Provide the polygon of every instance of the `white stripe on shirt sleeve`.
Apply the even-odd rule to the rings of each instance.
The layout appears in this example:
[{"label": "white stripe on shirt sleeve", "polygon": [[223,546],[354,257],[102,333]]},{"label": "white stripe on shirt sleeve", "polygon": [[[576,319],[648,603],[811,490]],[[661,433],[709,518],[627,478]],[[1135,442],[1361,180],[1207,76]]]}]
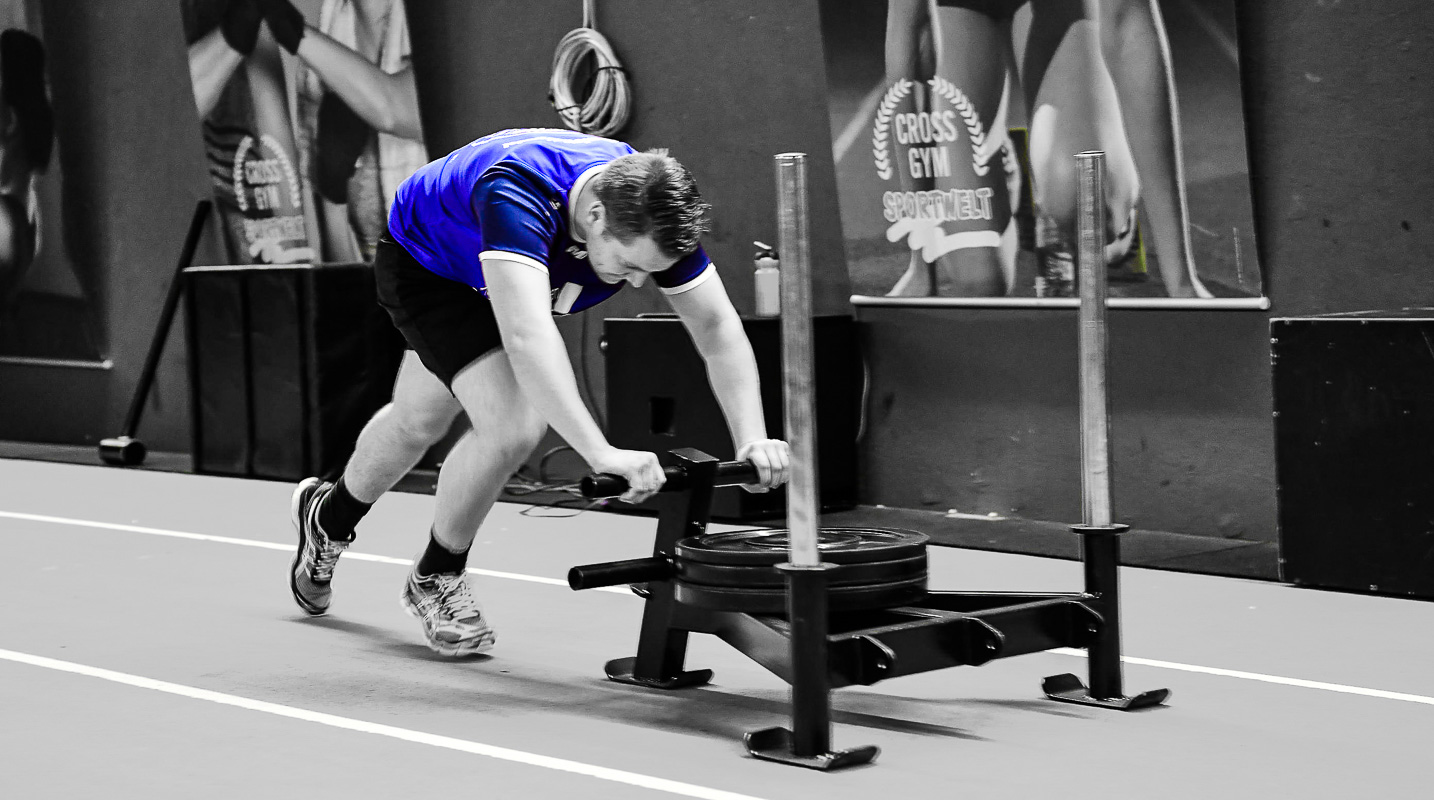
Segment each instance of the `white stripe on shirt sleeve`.
[{"label": "white stripe on shirt sleeve", "polygon": [[547,274],[549,270],[545,264],[527,255],[503,251],[485,251],[479,254],[480,263],[495,260],[503,260],[510,261],[528,266]]},{"label": "white stripe on shirt sleeve", "polygon": [[674,295],[684,293],[700,285],[712,277],[715,273],[715,264],[709,261],[705,269],[700,273],[687,282],[676,287],[659,287],[664,295]]}]

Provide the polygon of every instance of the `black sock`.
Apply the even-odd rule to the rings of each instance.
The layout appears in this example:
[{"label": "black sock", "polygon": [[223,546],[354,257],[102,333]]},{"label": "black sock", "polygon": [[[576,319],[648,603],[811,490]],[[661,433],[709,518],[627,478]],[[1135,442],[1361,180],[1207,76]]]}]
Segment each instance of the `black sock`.
[{"label": "black sock", "polygon": [[341,477],[322,499],[318,511],[318,522],[327,537],[333,541],[351,541],[355,536],[355,527],[373,505],[362,502],[353,497]]},{"label": "black sock", "polygon": [[466,568],[468,549],[458,553],[453,552],[437,541],[436,536],[430,530],[430,538],[427,546],[416,566],[417,575],[427,577],[440,574],[462,573]]}]

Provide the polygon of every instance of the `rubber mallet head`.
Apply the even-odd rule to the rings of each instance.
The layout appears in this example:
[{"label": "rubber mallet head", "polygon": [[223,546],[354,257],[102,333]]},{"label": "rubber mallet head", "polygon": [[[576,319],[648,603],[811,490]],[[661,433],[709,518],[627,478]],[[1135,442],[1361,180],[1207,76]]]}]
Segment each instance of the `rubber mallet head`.
[{"label": "rubber mallet head", "polygon": [[99,445],[99,455],[102,461],[108,464],[120,466],[134,466],[143,463],[147,453],[145,445],[139,440],[126,436],[115,437],[102,440]]}]

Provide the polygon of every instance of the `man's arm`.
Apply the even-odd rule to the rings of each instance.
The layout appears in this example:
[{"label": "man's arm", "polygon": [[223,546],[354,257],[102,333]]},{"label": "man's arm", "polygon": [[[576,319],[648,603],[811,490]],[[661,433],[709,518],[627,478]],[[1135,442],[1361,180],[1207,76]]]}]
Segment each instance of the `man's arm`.
[{"label": "man's arm", "polygon": [[549,282],[545,272],[515,261],[489,258],[483,261],[484,275],[506,354],[526,399],[535,406],[546,421],[595,471],[620,475],[627,479],[632,489],[622,497],[629,502],[639,502],[660,489],[665,479],[655,454],[617,449],[609,443],[583,403],[565,346],[551,315]]},{"label": "man's arm", "polygon": [[790,458],[786,443],[768,438],[760,394],[760,382],[754,355],[740,319],[728,297],[719,276],[715,273],[692,289],[667,295],[669,303],[684,323],[707,367],[710,383],[726,419],[738,460],[750,460],[758,468],[760,481],[756,488],[765,489],[783,485],[789,476]]}]

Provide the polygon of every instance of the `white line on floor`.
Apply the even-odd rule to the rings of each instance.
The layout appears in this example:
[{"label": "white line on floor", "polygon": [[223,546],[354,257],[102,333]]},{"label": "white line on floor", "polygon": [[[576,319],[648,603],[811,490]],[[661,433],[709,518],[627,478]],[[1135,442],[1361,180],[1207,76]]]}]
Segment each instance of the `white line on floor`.
[{"label": "white line on floor", "polygon": [[[1378,698],[1423,704],[1434,705],[1434,697],[1395,692],[1255,673],[1127,656],[1122,656],[1123,663],[1248,680]],[[1047,652],[1087,658],[1087,651],[1068,648],[1058,648]]]},{"label": "white line on floor", "polygon": [[[11,512],[0,512],[0,518],[10,518],[19,520],[111,530],[267,549],[293,553],[296,545],[211,535],[138,526],[42,515]],[[568,588],[568,584],[565,580],[475,568],[468,568],[469,573],[482,576],[543,584]],[[351,550],[344,553],[343,559],[412,567],[412,560],[355,552]],[[594,590],[628,595],[631,591],[624,587],[603,587]]]},{"label": "white line on floor", "polygon": [[[1312,689],[1423,704],[1434,705],[1433,697],[1271,675],[1134,657],[1122,656],[1124,663]],[[0,518],[4,518],[138,533],[271,549],[292,552],[294,546],[261,541],[59,517],[0,511]],[[566,581],[521,574],[469,568],[470,573],[491,577],[567,587]],[[371,562],[411,566],[412,560],[349,552],[342,557]],[[1086,651],[1069,648],[1057,648],[1046,652],[1069,656],[1086,657]],[[622,587],[607,587],[598,590],[628,595],[631,591]]]},{"label": "white line on floor", "polygon": [[35,655],[0,649],[0,659],[104,680],[135,687],[319,724],[548,769],[566,772],[703,800],[760,800],[751,796],[559,758],[338,716],[89,666]]}]

